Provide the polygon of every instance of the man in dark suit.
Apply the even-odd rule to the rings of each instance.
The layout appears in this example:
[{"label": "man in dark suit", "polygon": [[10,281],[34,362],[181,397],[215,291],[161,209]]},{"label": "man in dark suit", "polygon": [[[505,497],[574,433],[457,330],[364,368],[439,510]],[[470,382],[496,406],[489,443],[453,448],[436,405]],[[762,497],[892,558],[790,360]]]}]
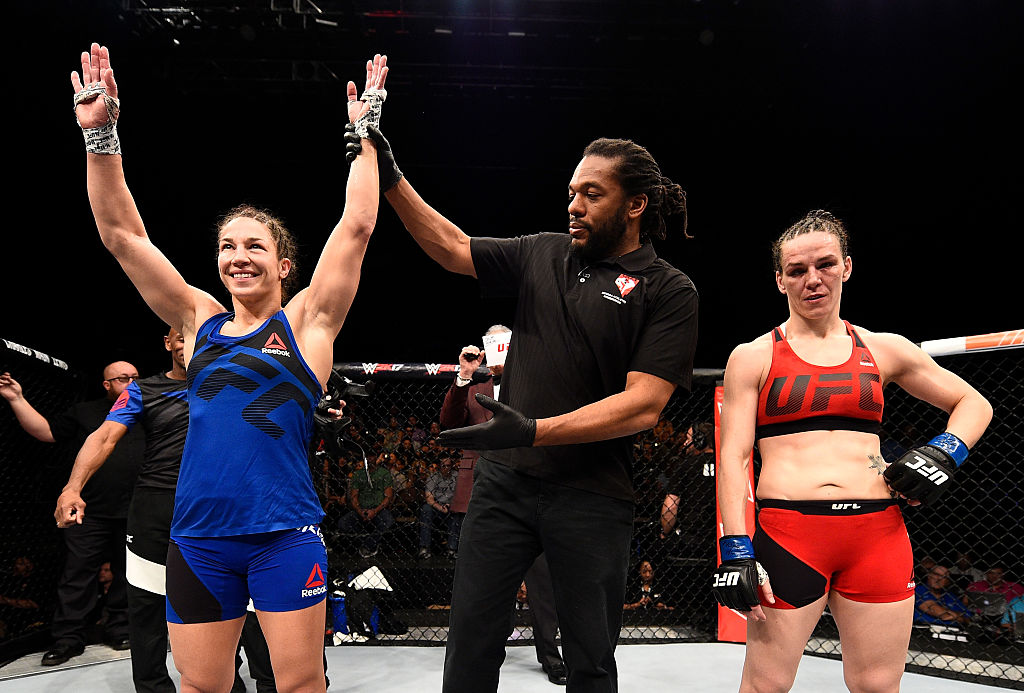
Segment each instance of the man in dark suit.
[{"label": "man in dark suit", "polygon": [[[484,365],[485,356],[477,346],[468,345],[461,350],[459,357],[459,374],[445,396],[440,416],[442,428],[455,428],[487,422],[493,414],[477,402],[475,396],[478,392],[495,399],[499,396],[503,365],[488,365],[489,376],[474,383],[474,375],[480,365]],[[551,682],[560,685],[566,685],[566,669],[554,640],[558,626],[550,575],[545,556],[540,554],[526,573],[525,580],[533,624],[534,639],[538,660]],[[459,466],[455,494],[451,504],[450,512],[462,514],[466,512],[471,494],[474,468],[479,456],[479,451],[463,450]],[[510,328],[499,324],[488,329],[487,335],[511,332]]]}]

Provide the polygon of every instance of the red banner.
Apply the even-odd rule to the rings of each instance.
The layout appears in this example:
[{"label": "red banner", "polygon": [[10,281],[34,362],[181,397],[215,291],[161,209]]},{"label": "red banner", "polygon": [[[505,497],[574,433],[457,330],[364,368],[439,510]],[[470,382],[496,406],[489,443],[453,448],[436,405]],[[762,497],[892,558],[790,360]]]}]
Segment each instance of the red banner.
[{"label": "red banner", "polygon": [[[718,641],[746,643],[746,616],[742,613],[718,605]],[[715,388],[714,416],[716,461],[716,490],[719,477],[721,446],[721,413],[723,401],[723,387],[720,385]],[[747,490],[746,519],[746,531],[749,536],[753,535],[755,522],[754,501],[754,481],[752,453],[748,468],[749,476]],[[716,551],[719,564],[721,559],[718,541],[724,533],[720,507],[718,505],[716,492]]]}]

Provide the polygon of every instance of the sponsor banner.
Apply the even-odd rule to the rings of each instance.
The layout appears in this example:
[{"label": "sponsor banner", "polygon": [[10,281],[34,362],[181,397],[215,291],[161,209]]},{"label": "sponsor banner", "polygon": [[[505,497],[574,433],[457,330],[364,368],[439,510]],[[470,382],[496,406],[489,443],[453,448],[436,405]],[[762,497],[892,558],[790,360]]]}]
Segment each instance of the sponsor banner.
[{"label": "sponsor banner", "polygon": [[[746,616],[742,613],[717,604],[718,622],[718,641],[746,643]],[[716,470],[721,468],[719,456],[721,449],[721,412],[724,396],[724,388],[720,385],[715,388],[714,411]],[[748,467],[749,479],[748,477],[746,512],[746,531],[749,536],[753,536],[755,525],[753,456],[751,452],[751,459]],[[721,563],[719,540],[724,534],[721,511],[717,501],[717,485],[721,474],[716,474],[716,548],[717,562]]]}]

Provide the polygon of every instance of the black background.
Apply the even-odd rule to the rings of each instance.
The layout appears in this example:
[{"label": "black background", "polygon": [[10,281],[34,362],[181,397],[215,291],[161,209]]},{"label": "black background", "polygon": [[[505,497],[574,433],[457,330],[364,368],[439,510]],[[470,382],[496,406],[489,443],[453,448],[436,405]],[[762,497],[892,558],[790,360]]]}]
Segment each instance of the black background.
[{"label": "black background", "polygon": [[[655,246],[660,254],[692,277],[702,297],[697,367],[723,367],[731,348],[785,320],[786,304],[774,287],[769,244],[783,229],[812,208],[832,209],[850,228],[854,271],[843,300],[843,317],[873,330],[899,332],[914,341],[1021,328],[1020,262],[1022,24],[1019,3],[825,0],[818,2],[515,2],[379,2],[376,15],[361,1],[319,3],[336,27],[265,2],[173,3],[196,11],[191,15],[155,13],[167,2],[64,2],[14,4],[6,9],[7,71],[3,142],[8,164],[4,209],[2,337],[39,349],[91,375],[113,358],[128,358],[146,375],[168,364],[159,339],[165,332],[99,242],[87,202],[82,137],[72,115],[69,75],[92,40],[109,45],[123,103],[119,127],[127,177],[151,237],[190,282],[228,301],[215,273],[214,226],[219,215],[244,200],[276,211],[300,239],[305,278],[344,205],[344,80],[362,81],[366,57],[387,52],[391,69],[382,125],[408,178],[424,197],[471,235],[505,236],[566,229],[565,187],[586,143],[599,136],[631,137],[651,150],[665,174],[689,191],[691,241],[677,236]],[[358,296],[335,346],[335,361],[453,362],[462,343],[475,342],[492,322],[511,322],[512,305],[483,303],[474,280],[448,274],[419,251],[385,202],[368,252]]]}]

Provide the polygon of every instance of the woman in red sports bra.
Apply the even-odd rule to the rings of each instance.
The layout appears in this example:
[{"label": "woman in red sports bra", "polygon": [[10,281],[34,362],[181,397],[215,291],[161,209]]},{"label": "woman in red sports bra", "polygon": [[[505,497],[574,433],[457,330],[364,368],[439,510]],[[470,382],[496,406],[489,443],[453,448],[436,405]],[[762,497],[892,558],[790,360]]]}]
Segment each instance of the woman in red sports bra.
[{"label": "woman in red sports bra", "polygon": [[[788,229],[775,244],[776,284],[790,306],[786,323],[732,351],[725,374],[718,490],[725,535],[721,541],[723,563],[714,575],[714,595],[726,606],[748,612],[746,653],[740,691],[790,691],[807,640],[827,604],[840,630],[845,682],[851,691],[898,692],[909,641],[914,606],[911,546],[895,496],[906,497],[911,504],[933,501],[948,485],[948,479],[983,433],[991,417],[992,407],[972,386],[935,363],[925,352],[903,337],[856,328],[840,318],[840,296],[852,270],[845,227],[830,213],[816,210]],[[887,383],[895,383],[911,394],[949,413],[946,431],[888,467],[880,453],[879,428],[883,409],[882,390]],[[750,454],[756,441],[763,461],[757,486],[757,527],[753,541],[745,535],[744,512]]]}]

